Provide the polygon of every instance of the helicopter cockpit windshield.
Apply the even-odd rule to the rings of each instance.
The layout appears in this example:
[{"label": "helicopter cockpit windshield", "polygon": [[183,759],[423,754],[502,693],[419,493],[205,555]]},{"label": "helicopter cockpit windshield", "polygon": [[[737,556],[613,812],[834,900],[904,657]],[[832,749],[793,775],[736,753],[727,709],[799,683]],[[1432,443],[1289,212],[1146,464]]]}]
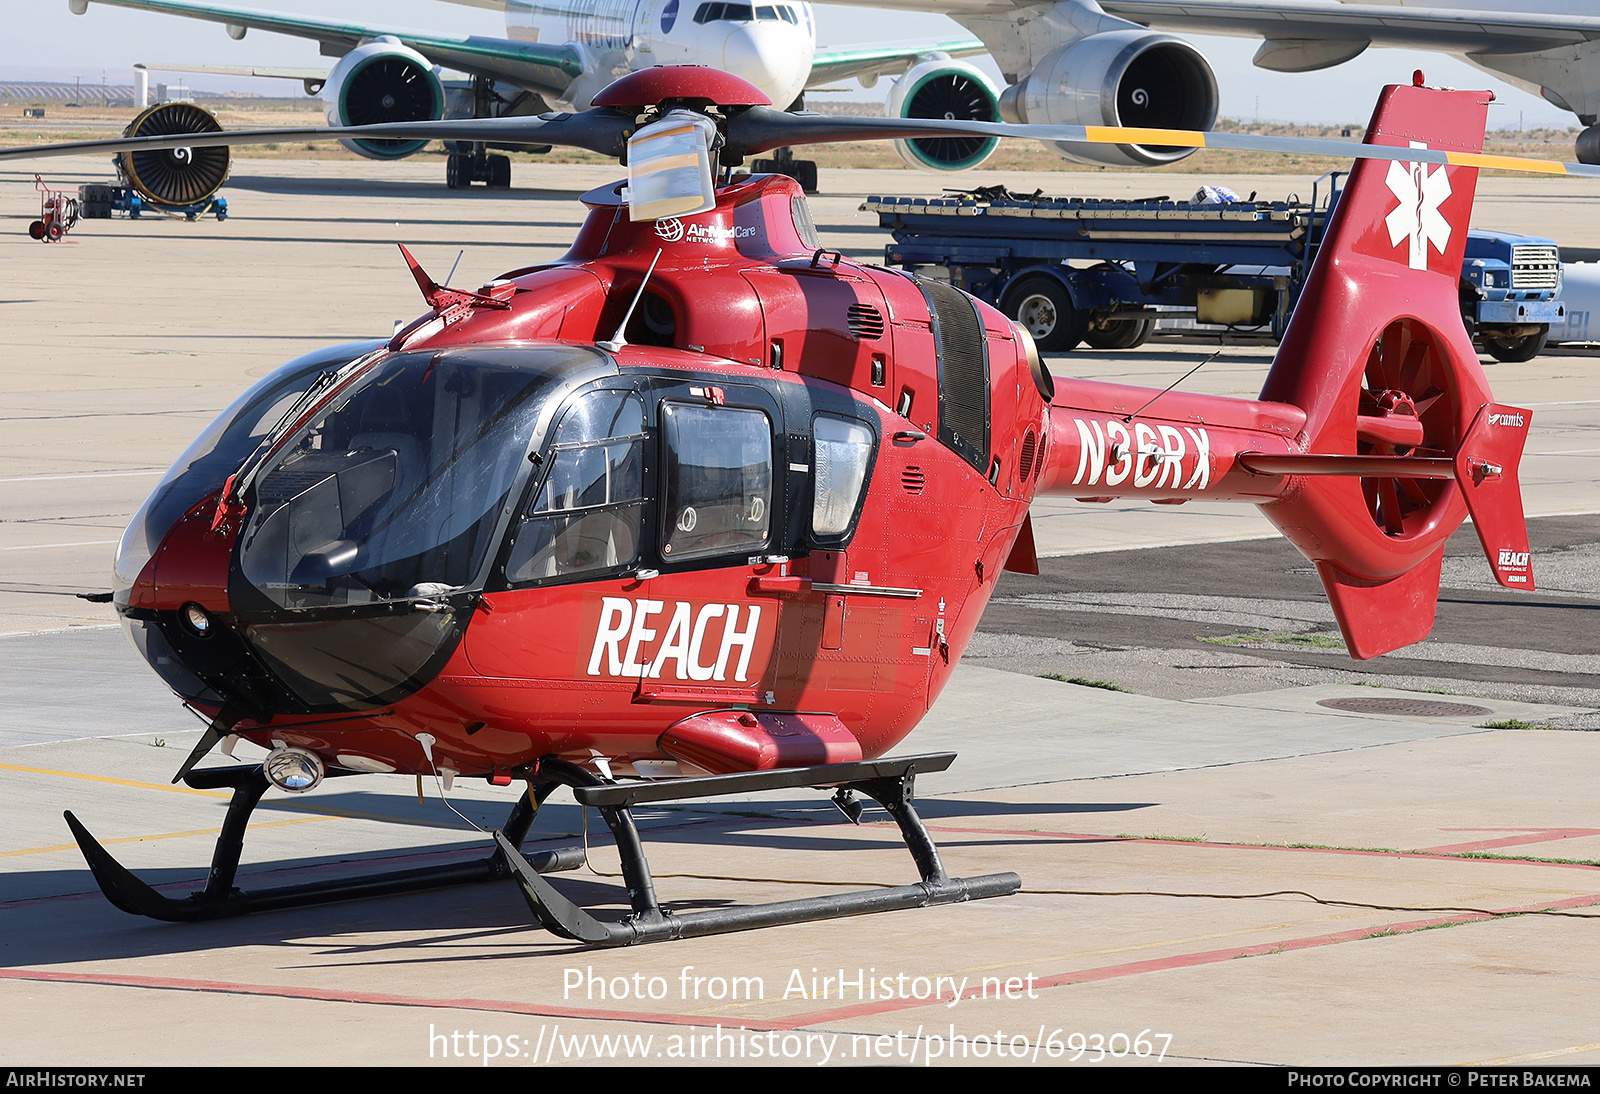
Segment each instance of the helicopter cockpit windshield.
[{"label": "helicopter cockpit windshield", "polygon": [[569,390],[562,381],[590,374],[607,359],[593,349],[557,345],[501,347],[399,353],[377,363],[312,418],[268,458],[256,478],[238,561],[244,580],[277,609],[341,607],[439,597],[474,588],[538,422],[553,393]]},{"label": "helicopter cockpit windshield", "polygon": [[249,389],[213,420],[172,466],[130,522],[120,542],[114,570],[117,590],[126,598],[126,591],[138,580],[161,538],[189,508],[217,491],[311,388],[382,345],[378,340],[335,346],[309,353],[277,369]]}]

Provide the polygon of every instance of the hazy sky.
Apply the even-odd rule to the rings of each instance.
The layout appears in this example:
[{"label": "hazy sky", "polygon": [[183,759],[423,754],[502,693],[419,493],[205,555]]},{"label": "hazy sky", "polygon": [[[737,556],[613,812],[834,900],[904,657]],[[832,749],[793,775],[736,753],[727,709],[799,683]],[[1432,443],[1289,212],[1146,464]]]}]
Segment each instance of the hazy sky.
[{"label": "hazy sky", "polygon": [[[69,79],[79,74],[85,83],[130,84],[133,63],[328,65],[315,43],[254,31],[239,43],[228,38],[221,25],[92,4],[87,16],[72,16],[64,0],[0,0],[6,32],[0,46],[0,79]],[[1371,49],[1354,61],[1323,72],[1297,75],[1265,72],[1249,64],[1257,43],[1249,39],[1188,36],[1209,59],[1217,73],[1225,118],[1332,123],[1365,122],[1382,84],[1409,81],[1413,69],[1421,67],[1432,84],[1493,89],[1499,101],[1490,114],[1490,127],[1576,126],[1576,118],[1459,60],[1439,54]],[[430,0],[252,0],[244,6],[338,18],[355,22],[494,36],[505,34],[500,13]],[[946,17],[828,5],[817,6],[820,46],[938,39],[966,33]],[[226,82],[229,86],[282,92],[295,85],[277,81]],[[872,91],[852,94],[881,101],[887,95],[887,80]],[[198,88],[216,87],[214,79],[194,75],[183,79]]]}]

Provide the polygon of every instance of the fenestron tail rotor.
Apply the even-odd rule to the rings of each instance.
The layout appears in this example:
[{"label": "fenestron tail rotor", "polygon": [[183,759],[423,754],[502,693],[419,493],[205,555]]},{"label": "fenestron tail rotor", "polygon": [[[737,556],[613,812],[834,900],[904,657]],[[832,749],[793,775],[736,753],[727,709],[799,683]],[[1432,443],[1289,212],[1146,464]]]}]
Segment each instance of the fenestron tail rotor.
[{"label": "fenestron tail rotor", "polygon": [[[1386,456],[1446,457],[1454,455],[1460,442],[1456,401],[1449,393],[1448,364],[1440,350],[1415,321],[1400,319],[1388,325],[1370,350],[1364,371],[1357,425],[1357,452],[1361,455]],[[1375,522],[1390,536],[1401,535],[1421,521],[1447,488],[1448,479],[1362,478],[1363,493]]]}]

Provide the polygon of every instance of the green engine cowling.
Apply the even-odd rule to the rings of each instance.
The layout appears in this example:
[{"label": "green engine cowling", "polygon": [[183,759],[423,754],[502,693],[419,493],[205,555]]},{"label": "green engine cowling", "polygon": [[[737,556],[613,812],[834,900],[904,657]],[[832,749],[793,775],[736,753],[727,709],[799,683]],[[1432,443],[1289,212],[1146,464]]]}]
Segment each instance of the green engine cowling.
[{"label": "green engine cowling", "polygon": [[[942,54],[933,54],[906,72],[894,85],[885,111],[890,117],[969,120],[999,122],[999,91],[980,69]],[[998,138],[971,137],[921,138],[894,141],[895,150],[908,165],[924,170],[959,171],[974,168],[986,161],[998,146]]]},{"label": "green engine cowling", "polygon": [[[323,90],[329,126],[441,120],[444,116],[445,98],[442,83],[427,59],[392,36],[382,36],[366,42],[343,56],[330,73]],[[428,145],[426,140],[349,139],[339,142],[363,157],[384,160],[400,159],[414,154]]]}]

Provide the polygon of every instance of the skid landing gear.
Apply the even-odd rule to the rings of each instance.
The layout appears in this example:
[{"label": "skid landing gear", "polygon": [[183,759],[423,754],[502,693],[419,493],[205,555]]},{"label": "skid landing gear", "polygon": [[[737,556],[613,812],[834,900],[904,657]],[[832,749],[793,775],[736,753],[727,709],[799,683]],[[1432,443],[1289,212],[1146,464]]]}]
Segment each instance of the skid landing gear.
[{"label": "skid landing gear", "polygon": [[[125,868],[103,848],[69,810],[64,816],[95,878],[110,903],[126,912],[169,922],[189,922],[237,916],[257,912],[433,889],[460,884],[501,880],[513,874],[501,849],[478,861],[382,873],[358,878],[288,886],[248,893],[233,887],[248,819],[270,784],[259,765],[196,770],[185,775],[184,782],[194,789],[233,788],[234,792],[214,853],[205,889],[178,900],[160,894]],[[581,846],[541,851],[528,858],[515,849],[526,836],[540,802],[556,787],[554,783],[536,790],[533,804],[526,795],[520,797],[497,838],[513,849],[517,870],[555,871],[576,869],[585,861]]]},{"label": "skid landing gear", "polygon": [[[597,807],[616,840],[632,911],[621,923],[600,922],[565,898],[540,876],[539,866],[521,856],[510,833],[497,834],[497,842],[538,922],[553,933],[593,946],[616,947],[1008,895],[1021,888],[1018,874],[1005,873],[962,879],[946,875],[934,843],[911,804],[916,773],[943,771],[956,758],[952,753],[649,783],[614,784],[561,760],[542,761],[534,786],[569,785],[580,805]],[[850,792],[858,791],[877,800],[894,818],[921,875],[921,881],[907,886],[675,915],[661,908],[630,808],[637,804],[806,786],[839,790],[834,800],[854,805]]]},{"label": "skid landing gear", "polygon": [[[551,932],[592,946],[615,947],[1009,895],[1021,887],[1015,872],[954,879],[946,874],[933,841],[911,804],[916,773],[944,771],[956,757],[950,753],[650,783],[615,783],[561,760],[544,759],[496,837],[496,852],[481,860],[248,892],[234,887],[247,823],[269,785],[260,765],[192,770],[182,780],[194,789],[234,789],[204,889],[179,900],[161,894],[122,866],[69,811],[65,818],[100,888],[115,908],[167,922],[193,922],[275,910],[514,878],[538,922]],[[797,787],[834,790],[833,801],[852,822],[859,822],[858,792],[874,799],[893,816],[922,878],[918,883],[891,888],[683,914],[662,910],[630,809],[633,805]],[[562,896],[540,875],[579,868],[585,860],[582,846],[544,850],[527,857],[520,850],[540,804],[559,786],[570,786],[580,805],[597,807],[617,842],[632,910],[620,923],[600,922]]]}]

